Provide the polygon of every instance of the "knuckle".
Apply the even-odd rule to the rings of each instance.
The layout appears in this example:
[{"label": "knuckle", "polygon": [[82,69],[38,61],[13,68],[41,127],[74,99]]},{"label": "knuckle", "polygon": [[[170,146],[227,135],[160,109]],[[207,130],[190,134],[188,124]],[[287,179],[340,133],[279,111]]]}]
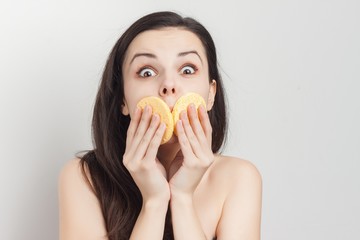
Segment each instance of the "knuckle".
[{"label": "knuckle", "polygon": [[128,159],[128,154],[126,151],[123,156],[123,161],[122,161],[125,166],[128,164],[129,160],[128,161],[129,157]]},{"label": "knuckle", "polygon": [[195,135],[193,134],[192,134],[188,137],[190,142],[196,142],[196,140],[197,140]]},{"label": "knuckle", "polygon": [[156,141],[151,141],[149,145],[149,149],[153,149],[157,147],[158,145]]},{"label": "knuckle", "polygon": [[141,144],[145,144],[143,145],[148,144],[149,140],[150,140],[149,137],[150,136],[144,135],[141,141]]},{"label": "knuckle", "polygon": [[183,138],[179,139],[179,140],[181,144],[182,145],[187,146],[188,144],[188,140],[186,138]]},{"label": "knuckle", "polygon": [[190,126],[190,125],[189,121],[185,120],[183,121],[182,122],[182,123],[185,129],[186,128]]},{"label": "knuckle", "polygon": [[130,136],[134,135],[134,130],[133,129],[129,127],[127,133],[128,136]]},{"label": "knuckle", "polygon": [[138,129],[135,134],[135,136],[134,134],[135,138],[139,137],[141,134],[141,129]]},{"label": "knuckle", "polygon": [[155,136],[157,138],[162,138],[163,134],[163,133],[160,129],[156,131]]},{"label": "knuckle", "polygon": [[151,165],[146,161],[145,161],[141,163],[139,167],[139,171],[143,172],[147,172],[151,169]]},{"label": "knuckle", "polygon": [[147,116],[145,113],[141,118],[140,120],[140,124],[144,124],[147,120]]},{"label": "knuckle", "polygon": [[199,127],[195,127],[194,129],[194,133],[197,135],[201,134],[201,129]]},{"label": "knuckle", "polygon": [[153,133],[154,132],[157,126],[157,122],[153,122],[155,121],[151,122],[150,126],[149,127],[149,131],[150,129]]}]

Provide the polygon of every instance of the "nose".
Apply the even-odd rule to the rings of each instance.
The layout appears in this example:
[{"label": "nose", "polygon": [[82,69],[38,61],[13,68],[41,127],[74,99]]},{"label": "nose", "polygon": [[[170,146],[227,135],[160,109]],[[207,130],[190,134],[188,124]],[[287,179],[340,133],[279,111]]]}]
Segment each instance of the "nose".
[{"label": "nose", "polygon": [[175,81],[173,78],[168,77],[167,79],[163,80],[163,81],[160,87],[159,92],[160,90],[159,95],[163,97],[174,95],[178,94],[177,93],[177,89]]},{"label": "nose", "polygon": [[175,94],[175,88],[173,87],[163,87],[161,91],[161,94],[160,95],[164,96],[172,94]]}]

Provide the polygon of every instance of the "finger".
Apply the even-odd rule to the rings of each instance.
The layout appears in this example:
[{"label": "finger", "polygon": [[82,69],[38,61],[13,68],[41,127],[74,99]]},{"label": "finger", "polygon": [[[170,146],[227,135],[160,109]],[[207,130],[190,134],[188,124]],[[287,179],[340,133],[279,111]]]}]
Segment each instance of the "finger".
[{"label": "finger", "polygon": [[132,142],[130,142],[129,147],[134,150],[137,149],[138,146],[145,133],[149,126],[151,119],[152,111],[151,106],[146,105],[142,112],[142,115],[137,128],[133,140],[132,138]]},{"label": "finger", "polygon": [[151,119],[151,122],[148,129],[147,129],[140,142],[136,149],[135,154],[135,158],[139,159],[143,159],[146,153],[146,151],[157,129],[160,122],[160,117],[158,114],[154,114]]},{"label": "finger", "polygon": [[194,133],[189,121],[186,111],[182,111],[180,115],[181,121],[182,119],[182,124],[185,134],[192,149],[194,153],[198,158],[202,157],[202,149],[197,138]]},{"label": "finger", "polygon": [[208,114],[204,106],[202,105],[201,104],[198,110],[199,114],[199,119],[204,132],[208,142],[209,146],[212,146],[212,127],[209,118]]},{"label": "finger", "polygon": [[186,159],[190,159],[194,157],[194,154],[191,147],[187,137],[185,133],[183,125],[182,120],[178,120],[176,124],[177,124],[176,127],[178,135],[178,140],[180,144],[181,150],[184,157],[184,161]]},{"label": "finger", "polygon": [[190,105],[188,108],[188,114],[190,122],[191,127],[199,142],[202,147],[208,147],[208,141],[203,129],[199,120],[199,117],[196,108],[194,104],[190,104]]},{"label": "finger", "polygon": [[140,120],[141,116],[141,109],[138,107],[137,106],[134,112],[133,117],[130,122],[127,132],[126,147],[128,150],[129,146],[133,140],[134,136]]},{"label": "finger", "polygon": [[152,138],[150,144],[149,142],[148,146],[144,159],[147,160],[155,160],[157,155],[158,149],[161,143],[161,141],[166,129],[166,124],[164,123],[160,123],[156,130],[156,131]]}]

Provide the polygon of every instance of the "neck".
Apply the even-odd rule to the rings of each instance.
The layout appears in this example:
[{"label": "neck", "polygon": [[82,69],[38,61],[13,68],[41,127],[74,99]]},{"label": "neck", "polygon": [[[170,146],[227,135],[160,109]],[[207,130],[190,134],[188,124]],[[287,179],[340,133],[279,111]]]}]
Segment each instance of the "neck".
[{"label": "neck", "polygon": [[157,157],[164,167],[167,173],[169,173],[170,168],[171,164],[174,160],[174,159],[182,157],[182,153],[180,149],[180,146],[178,142],[173,142],[175,143],[171,143],[165,144],[160,146],[158,150]]}]

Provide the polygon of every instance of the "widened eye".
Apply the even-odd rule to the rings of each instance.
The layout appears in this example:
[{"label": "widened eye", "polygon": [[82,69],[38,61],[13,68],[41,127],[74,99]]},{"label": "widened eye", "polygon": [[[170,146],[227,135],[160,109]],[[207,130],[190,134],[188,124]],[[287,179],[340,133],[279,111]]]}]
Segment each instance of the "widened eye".
[{"label": "widened eye", "polygon": [[195,66],[189,65],[185,66],[181,69],[180,73],[181,72],[183,74],[194,74],[196,71],[197,70]]},{"label": "widened eye", "polygon": [[140,69],[140,70],[137,74],[141,77],[148,78],[146,77],[151,77],[156,75],[156,72],[152,69],[148,67],[144,68]]}]

